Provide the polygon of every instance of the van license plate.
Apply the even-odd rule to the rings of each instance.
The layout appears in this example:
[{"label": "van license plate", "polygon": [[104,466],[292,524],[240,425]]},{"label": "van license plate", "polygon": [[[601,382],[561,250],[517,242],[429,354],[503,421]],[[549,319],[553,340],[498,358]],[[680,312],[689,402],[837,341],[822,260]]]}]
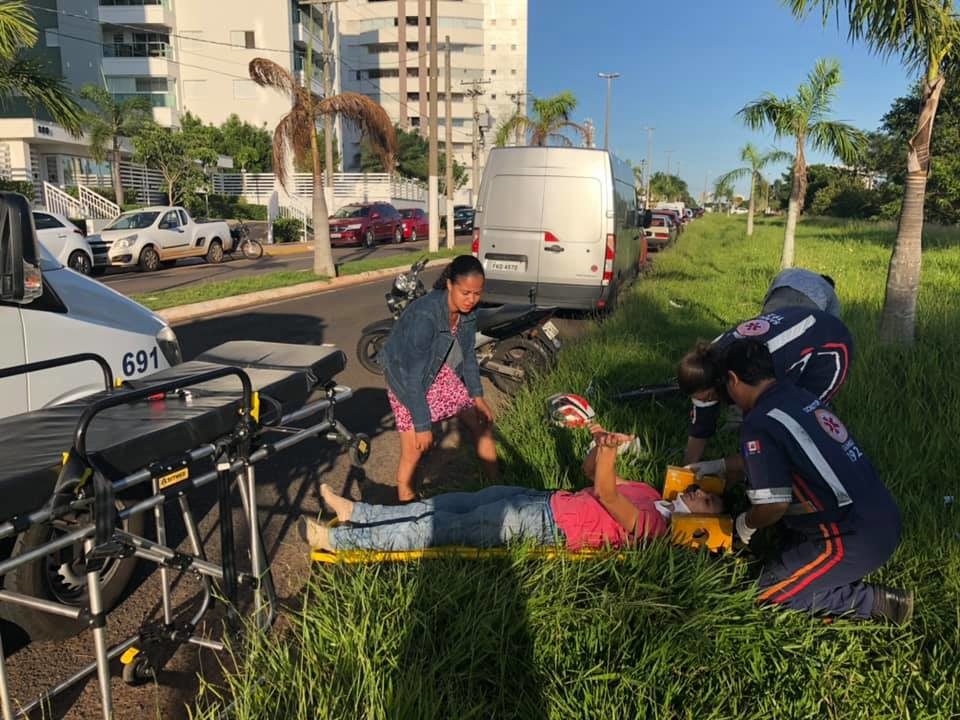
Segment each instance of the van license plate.
[{"label": "van license plate", "polygon": [[551,321],[547,321],[542,327],[543,331],[551,341],[555,340],[559,334],[559,330]]},{"label": "van license plate", "polygon": [[497,261],[489,260],[489,270],[505,272],[521,272],[525,270],[525,263],[518,261]]}]

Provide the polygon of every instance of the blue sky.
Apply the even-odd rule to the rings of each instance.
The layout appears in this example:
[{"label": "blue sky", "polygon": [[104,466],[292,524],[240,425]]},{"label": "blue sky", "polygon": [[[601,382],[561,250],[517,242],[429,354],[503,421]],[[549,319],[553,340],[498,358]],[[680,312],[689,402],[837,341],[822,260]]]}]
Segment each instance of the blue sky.
[{"label": "blue sky", "polygon": [[[914,80],[895,58],[885,61],[847,40],[845,31],[832,24],[825,28],[816,17],[799,23],[778,0],[745,0],[727,4],[712,0],[675,0],[666,3],[647,0],[529,0],[528,91],[545,97],[569,89],[577,96],[576,122],[591,118],[597,127],[597,144],[602,145],[606,81],[597,78],[598,71],[622,73],[613,85],[610,143],[613,152],[636,163],[646,158],[647,134],[639,128],[653,125],[653,171],[666,170],[667,150],[673,150],[670,168],[688,182],[692,195],[699,197],[709,172],[710,184],[721,173],[740,166],[739,149],[749,140],[765,149],[774,145],[773,135],[748,131],[735,115],[741,106],[768,90],[779,95],[792,94],[819,57],[832,57],[840,62],[843,81],[836,100],[834,117],[868,130],[875,130],[894,98],[906,94]],[[790,140],[781,140],[777,146],[792,152]],[[810,162],[831,161],[810,152]],[[766,173],[769,178],[780,176],[780,167]],[[746,182],[737,189],[746,194]]]}]

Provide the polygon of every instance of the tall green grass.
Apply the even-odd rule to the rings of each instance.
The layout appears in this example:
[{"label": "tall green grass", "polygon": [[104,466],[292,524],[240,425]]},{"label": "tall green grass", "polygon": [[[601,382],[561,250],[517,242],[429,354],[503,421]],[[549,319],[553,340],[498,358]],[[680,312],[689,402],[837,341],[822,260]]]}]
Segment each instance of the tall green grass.
[{"label": "tall green grass", "polygon": [[[829,624],[754,603],[756,566],[747,556],[713,557],[657,542],[623,560],[533,562],[521,549],[503,561],[436,561],[395,566],[316,568],[299,609],[288,613],[284,629],[268,638],[253,635],[224,688],[203,692],[194,717],[214,718],[216,706],[233,701],[232,718],[347,718],[945,718],[960,715],[957,673],[960,666],[960,527],[957,506],[945,504],[944,497],[960,495],[957,467],[960,431],[960,362],[954,347],[960,332],[960,252],[956,237],[942,233],[925,254],[918,344],[909,353],[879,346],[876,329],[893,231],[876,225],[803,222],[797,234],[798,264],[833,275],[858,347],[852,374],[837,403],[838,409],[902,505],[904,541],[893,559],[872,580],[917,589],[917,615],[907,628],[841,620]],[[694,225],[623,298],[616,313],[564,351],[559,369],[524,392],[499,423],[506,481],[546,487],[576,486],[583,482],[574,469],[588,438],[548,428],[541,418],[547,393],[591,388],[602,422],[643,437],[644,453],[621,467],[623,474],[660,486],[665,464],[677,461],[685,438],[686,404],[681,400],[629,404],[613,402],[612,392],[671,377],[677,357],[699,338],[707,339],[755,312],[776,268],[783,225],[760,221],[754,239],[745,238],[742,218],[707,217]],[[712,454],[733,447],[734,437],[721,437]]]}]

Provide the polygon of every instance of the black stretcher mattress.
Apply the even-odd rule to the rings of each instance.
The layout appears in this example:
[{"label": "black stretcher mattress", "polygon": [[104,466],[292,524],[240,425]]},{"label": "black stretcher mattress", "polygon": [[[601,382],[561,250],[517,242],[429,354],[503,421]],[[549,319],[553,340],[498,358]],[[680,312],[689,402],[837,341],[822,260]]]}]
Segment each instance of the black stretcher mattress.
[{"label": "black stretcher mattress", "polygon": [[[94,419],[87,434],[87,449],[111,480],[119,479],[158,460],[175,456],[231,433],[236,426],[241,400],[241,382],[235,375],[190,387],[189,398],[171,394],[162,399],[140,401],[107,409]],[[52,495],[63,453],[70,449],[78,422],[87,407],[107,394],[99,393],[81,399],[0,420],[0,522],[42,508]],[[194,360],[160,372],[131,384],[140,388],[226,366],[242,367],[250,378],[253,389],[279,402],[286,410],[303,404],[317,385],[332,379],[346,364],[345,354],[335,348],[232,341],[209,351]]]}]

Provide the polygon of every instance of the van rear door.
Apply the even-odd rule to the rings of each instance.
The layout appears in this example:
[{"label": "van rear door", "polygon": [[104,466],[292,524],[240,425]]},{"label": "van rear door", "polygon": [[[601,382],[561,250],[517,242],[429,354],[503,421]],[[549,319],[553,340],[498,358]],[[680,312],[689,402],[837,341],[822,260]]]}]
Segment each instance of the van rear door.
[{"label": "van rear door", "polygon": [[544,167],[530,167],[521,169],[521,174],[499,174],[493,177],[483,204],[483,234],[480,241],[485,272],[488,280],[521,283],[528,286],[531,297],[535,296],[540,269],[541,247],[544,243],[541,222],[544,197]]},{"label": "van rear door", "polygon": [[539,282],[543,284],[576,285],[600,285],[604,264],[605,237],[603,231],[604,204],[602,183],[597,176],[569,175],[552,175],[548,169],[544,186]]}]

